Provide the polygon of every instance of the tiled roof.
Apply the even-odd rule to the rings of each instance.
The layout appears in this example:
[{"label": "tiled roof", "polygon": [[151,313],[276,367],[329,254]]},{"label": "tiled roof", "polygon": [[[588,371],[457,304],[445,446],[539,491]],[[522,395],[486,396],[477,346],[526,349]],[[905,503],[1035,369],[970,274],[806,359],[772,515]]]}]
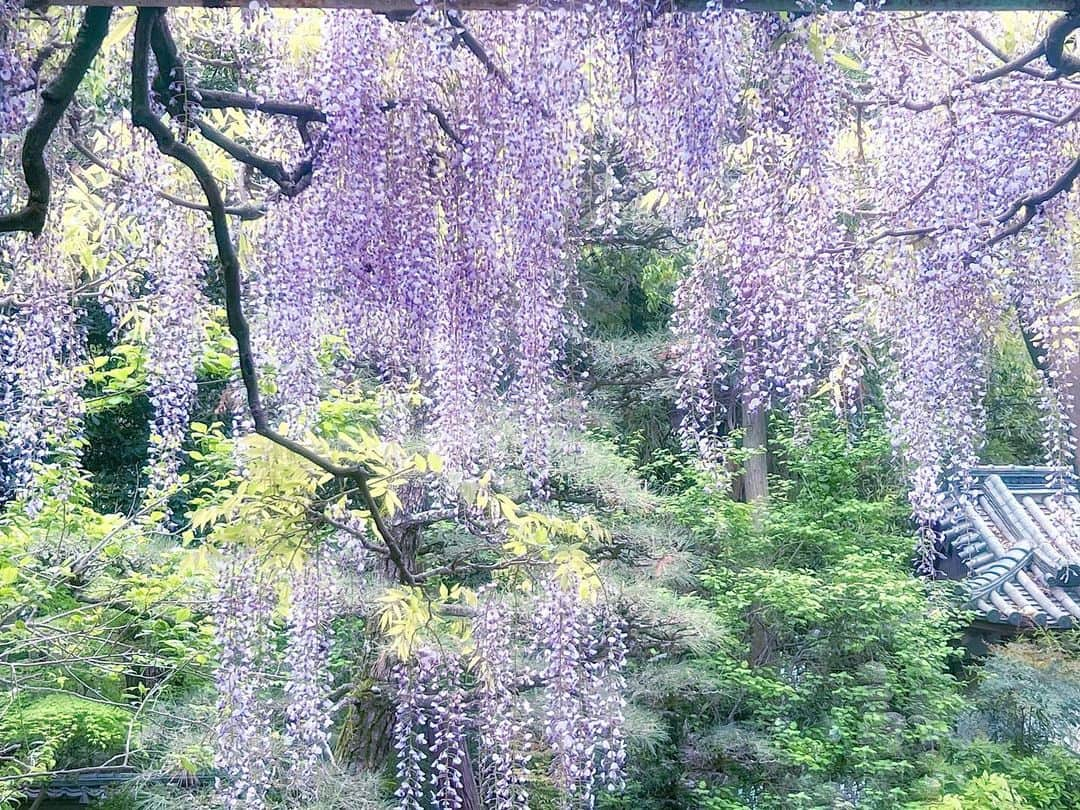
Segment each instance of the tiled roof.
[{"label": "tiled roof", "polygon": [[44,783],[20,787],[20,791],[30,800],[36,800],[42,792],[47,800],[75,800],[82,804],[90,804],[92,800],[103,798],[111,790],[137,778],[142,782],[164,784],[191,789],[203,785],[214,784],[215,774],[209,772],[191,775],[183,774],[166,775],[162,774],[139,774],[133,769],[116,770],[104,769],[100,771],[87,770],[87,772],[50,780]]},{"label": "tiled roof", "polygon": [[1055,516],[1048,499],[1061,496],[1060,490],[1048,488],[1047,479],[1052,470],[1041,467],[978,467],[973,471],[974,487],[949,503],[949,519],[941,525],[947,554],[958,558],[964,566],[971,608],[989,622],[1058,628],[1080,627],[1080,538],[1075,527],[1080,526],[1080,492],[1072,485],[1064,494],[1065,511]]}]

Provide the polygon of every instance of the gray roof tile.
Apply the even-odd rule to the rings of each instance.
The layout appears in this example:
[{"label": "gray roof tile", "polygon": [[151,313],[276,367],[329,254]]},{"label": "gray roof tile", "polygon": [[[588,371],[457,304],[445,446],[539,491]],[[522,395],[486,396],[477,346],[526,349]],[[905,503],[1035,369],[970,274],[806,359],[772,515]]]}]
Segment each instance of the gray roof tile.
[{"label": "gray roof tile", "polygon": [[[1070,627],[1080,622],[1080,492],[1073,484],[1064,493],[1048,487],[1047,480],[1054,471],[1045,467],[995,467],[976,467],[972,472],[973,488],[952,499],[948,518],[939,526],[948,553],[956,556],[966,568],[967,576],[964,582],[970,597],[969,607],[987,621],[1021,626]],[[1049,499],[1063,497],[1076,522],[1068,526],[1049,509]]]}]

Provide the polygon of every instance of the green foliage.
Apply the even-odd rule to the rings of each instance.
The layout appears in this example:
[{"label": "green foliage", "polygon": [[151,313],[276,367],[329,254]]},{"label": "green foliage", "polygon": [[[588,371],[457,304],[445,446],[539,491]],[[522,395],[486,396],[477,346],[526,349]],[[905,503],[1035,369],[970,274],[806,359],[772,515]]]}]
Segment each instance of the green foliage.
[{"label": "green foliage", "polygon": [[878,416],[871,414],[857,437],[823,411],[810,414],[797,432],[790,423],[778,422],[772,442],[783,477],[775,479],[768,511],[731,501],[707,475],[684,469],[667,507],[716,561],[701,578],[725,639],[709,655],[686,658],[680,665],[688,673],[679,693],[661,698],[681,722],[679,746],[687,771],[683,781],[694,786],[683,800],[703,808],[860,806],[888,808],[915,798],[915,783],[941,768],[941,747],[962,705],[958,683],[949,670],[957,657],[952,643],[963,619],[949,604],[944,591],[912,576],[905,508],[890,475],[890,449]]},{"label": "green foliage", "polygon": [[1032,806],[1024,800],[1005,777],[999,774],[984,773],[966,783],[963,793],[946,796],[940,801],[921,806],[929,810],[1030,810]]},{"label": "green foliage", "polygon": [[1070,653],[1053,647],[1053,638],[1039,643],[1017,643],[994,649],[978,672],[977,686],[972,695],[975,717],[981,721],[990,739],[1008,742],[1017,752],[1027,754],[1037,752],[1052,744],[1063,742],[1064,729],[1080,727],[1080,665]]},{"label": "green foliage", "polygon": [[7,780],[0,785],[0,807],[12,799],[20,778],[59,768],[96,766],[125,747],[129,732],[136,751],[148,703],[205,681],[212,652],[206,619],[197,612],[205,573],[185,551],[168,543],[138,520],[98,512],[80,499],[63,502],[48,497],[35,517],[11,509],[0,523],[0,650],[4,663],[0,679],[12,701],[0,708],[0,766]]},{"label": "green foliage", "polygon": [[770,503],[764,508],[733,502],[714,476],[674,462],[666,472],[665,511],[688,531],[698,552],[713,561],[698,578],[719,626],[716,643],[707,650],[685,648],[676,660],[666,653],[643,665],[633,700],[666,718],[668,739],[655,758],[633,758],[628,803],[610,802],[610,806],[692,807],[707,810],[790,808],[999,808],[1061,810],[1080,806],[1080,757],[1065,747],[1080,708],[1080,674],[1069,639],[1058,637],[995,648],[985,662],[964,662],[958,640],[967,619],[958,608],[963,598],[947,583],[931,583],[912,576],[912,541],[901,484],[895,480],[890,448],[879,414],[870,411],[854,434],[822,409],[809,412],[799,424],[774,418],[769,442],[774,453]]},{"label": "green foliage", "polygon": [[[302,803],[303,810],[391,810],[392,805],[381,797],[382,788],[377,777],[370,773],[353,773],[328,765],[315,775],[312,786],[315,796]],[[221,798],[206,785],[196,789],[160,784],[142,785],[136,782],[123,788],[92,806],[94,810],[224,810],[225,806]],[[295,798],[274,792],[267,796],[266,807],[270,810],[285,810],[298,807]],[[538,805],[535,810],[544,810]]]},{"label": "green foliage", "polygon": [[964,794],[969,783],[984,774],[994,774],[1004,777],[1013,790],[1030,806],[1039,810],[1071,810],[1080,805],[1080,759],[1075,752],[1060,745],[1052,744],[1045,747],[1036,754],[1022,754],[1007,742],[992,742],[984,738],[976,738],[957,746],[951,755],[945,777],[950,785],[949,795]]},{"label": "green foliage", "polygon": [[633,465],[637,474],[648,482],[662,483],[677,469],[673,462],[681,453],[674,431],[675,391],[667,334],[655,333],[647,336],[619,337],[595,341],[591,344],[589,375],[586,385],[595,406],[593,411],[607,437]]},{"label": "green foliage", "polygon": [[620,250],[605,248],[590,248],[585,250],[579,263],[579,275],[586,292],[587,308],[585,312],[589,325],[596,333],[609,335],[642,334],[665,327],[671,312],[671,294],[686,264],[684,257],[652,249]]},{"label": "green foliage", "polygon": [[[580,447],[553,455],[552,502],[531,511],[510,498],[514,471],[498,470],[462,487],[463,504],[498,520],[506,532],[483,550],[482,564],[530,555],[564,575],[613,594],[628,616],[632,656],[627,714],[630,771],[626,790],[599,796],[602,810],[862,808],[1064,810],[1080,807],[1080,759],[1065,746],[1080,719],[1080,672],[1065,641],[1016,644],[997,649],[983,662],[962,661],[957,637],[965,621],[951,586],[912,576],[909,511],[880,414],[871,405],[855,425],[840,425],[825,406],[811,407],[798,421],[771,415],[770,502],[764,507],[737,502],[727,491],[743,455],[735,448],[721,473],[699,469],[678,447],[669,337],[664,331],[682,258],[657,251],[589,249],[581,262],[590,346],[572,359],[595,407]],[[199,372],[200,402],[190,433],[181,489],[171,503],[173,515],[191,522],[166,535],[160,505],[128,520],[120,517],[136,501],[149,438],[145,358],[137,327],[117,346],[100,311],[85,315],[90,338],[84,476],[71,478],[60,459],[49,460],[43,479],[68,497],[47,496],[37,517],[10,508],[0,523],[0,648],[13,667],[9,690],[23,690],[0,717],[0,750],[17,745],[17,765],[0,758],[0,777],[101,762],[132,739],[148,769],[186,777],[210,771],[214,697],[207,684],[214,653],[206,598],[218,545],[247,544],[293,565],[331,531],[315,517],[333,506],[363,524],[373,520],[368,507],[302,459],[255,437],[236,439],[213,417],[224,380],[233,374],[233,350],[220,309],[210,315]],[[360,596],[377,610],[335,621],[334,683],[360,695],[379,685],[389,646],[406,656],[415,636],[467,644],[466,623],[444,608],[468,608],[483,580],[528,588],[527,574],[513,567],[470,579],[441,573],[420,587],[383,588]],[[360,387],[328,395],[305,441],[331,459],[370,466],[377,510],[394,520],[442,466],[436,456],[378,438],[379,397]],[[986,460],[1028,464],[1041,458],[1036,379],[1020,342],[1001,340],[987,401],[990,428]],[[390,779],[328,768],[312,810],[382,807]],[[138,782],[101,807],[117,810],[219,807],[211,793]],[[476,548],[476,539],[453,519],[425,527],[416,560],[423,566]],[[544,773],[545,753],[537,751],[533,809],[558,808],[562,798]],[[346,359],[341,342],[328,335],[319,358],[327,367]],[[268,392],[276,385],[272,368],[262,376]],[[292,801],[274,793],[273,807]]]},{"label": "green foliage", "polygon": [[985,404],[987,412],[987,440],[982,452],[982,460],[987,463],[1010,464],[1039,464],[1044,462],[1043,433],[1038,403],[1040,387],[1038,374],[1022,341],[1014,329],[1004,330],[999,335],[991,361]]},{"label": "green foliage", "polygon": [[52,694],[17,704],[0,716],[0,749],[14,745],[36,764],[38,770],[85,766],[99,763],[123,748],[131,718],[131,712],[123,707],[105,704],[71,694]]}]

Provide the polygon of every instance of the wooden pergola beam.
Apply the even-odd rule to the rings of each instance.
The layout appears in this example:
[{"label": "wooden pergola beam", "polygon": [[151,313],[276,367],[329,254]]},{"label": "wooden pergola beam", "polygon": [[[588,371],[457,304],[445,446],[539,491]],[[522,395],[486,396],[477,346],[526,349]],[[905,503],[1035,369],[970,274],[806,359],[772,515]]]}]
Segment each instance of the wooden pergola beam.
[{"label": "wooden pergola beam", "polygon": [[[803,13],[828,10],[835,11],[850,11],[857,5],[868,10],[902,12],[984,11],[1060,11],[1080,13],[1080,0],[893,0],[858,2],[854,0],[835,0],[827,6],[794,0],[726,0],[724,8],[749,11]],[[249,6],[252,0],[48,0],[44,3],[28,0],[26,5],[148,7],[236,8]],[[265,5],[274,8],[327,9],[365,9],[380,13],[401,14],[418,8],[409,0],[265,0]],[[456,0],[445,4],[446,8],[462,11],[506,11],[529,5],[542,6],[529,0]],[[661,6],[673,11],[701,12],[710,5],[709,0],[663,0]],[[585,4],[570,0],[560,4],[569,8]]]}]

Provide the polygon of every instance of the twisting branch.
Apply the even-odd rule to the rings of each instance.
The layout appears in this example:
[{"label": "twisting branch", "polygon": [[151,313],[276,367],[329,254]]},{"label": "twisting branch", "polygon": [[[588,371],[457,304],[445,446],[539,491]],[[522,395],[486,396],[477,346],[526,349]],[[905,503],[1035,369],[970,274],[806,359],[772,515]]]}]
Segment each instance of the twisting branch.
[{"label": "twisting branch", "polygon": [[112,7],[94,7],[86,11],[69,55],[59,74],[42,92],[42,102],[35,119],[26,133],[21,150],[21,160],[24,178],[28,191],[27,203],[21,210],[0,217],[0,232],[27,231],[38,237],[44,226],[51,194],[51,179],[48,167],[44,159],[44,151],[91,64],[99,51],[107,33]]},{"label": "twisting branch", "polygon": [[1044,42],[1045,55],[1047,63],[1056,70],[1058,75],[1069,75],[1080,72],[1080,58],[1064,52],[1065,45],[1071,34],[1080,27],[1080,10],[1074,10],[1055,20],[1048,29]]},{"label": "twisting branch", "polygon": [[196,116],[190,120],[206,139],[238,161],[253,168],[265,177],[277,185],[282,195],[289,197],[295,197],[307,187],[313,166],[313,160],[310,156],[301,161],[294,170],[289,171],[278,161],[265,158],[227,136],[204,119]]},{"label": "twisting branch", "polygon": [[[446,136],[459,146],[464,147],[465,143],[463,139],[454,128],[446,114],[442,110],[430,103],[424,103],[421,109],[435,119],[437,124]],[[379,109],[384,112],[389,112],[404,106],[405,102],[392,100],[379,104]]]},{"label": "twisting branch", "polygon": [[976,226],[981,228],[1002,227],[977,246],[979,250],[989,249],[1006,239],[1019,233],[1035,218],[1042,206],[1062,194],[1069,192],[1080,177],[1080,157],[1077,157],[1051,185],[1040,191],[1032,192],[1015,200],[999,214],[975,221],[952,222],[898,229],[882,229],[860,243],[850,242],[820,250],[819,254],[832,254],[864,251],[872,245],[885,239],[910,237],[915,239]]},{"label": "twisting branch", "polygon": [[[925,112],[937,107],[950,106],[956,94],[965,88],[988,83],[1017,72],[1040,80],[1051,80],[1080,71],[1080,59],[1064,53],[1064,46],[1070,34],[1080,26],[1080,11],[1072,11],[1057,19],[1050,27],[1043,41],[1029,51],[1011,60],[976,28],[968,27],[964,29],[972,38],[1004,63],[996,68],[964,78],[954,83],[942,97],[920,102],[885,96],[882,102],[917,112]],[[1030,67],[1030,63],[1044,56],[1046,62],[1056,70],[1052,74]]]},{"label": "twisting branch", "polygon": [[995,218],[996,222],[1003,225],[1022,211],[1022,216],[1014,223],[1000,230],[987,240],[983,247],[990,248],[1005,239],[1018,233],[1034,218],[1041,206],[1060,194],[1070,191],[1080,174],[1080,157],[1077,157],[1072,163],[1058,178],[1052,185],[1041,191],[1034,192],[1014,202],[1001,214]]},{"label": "twisting branch", "polygon": [[[307,123],[328,123],[328,117],[323,111],[310,105],[272,100],[260,100],[255,97],[240,93],[199,88],[190,90],[190,99],[205,109],[241,109],[261,112],[267,114],[295,118],[305,140],[305,145],[310,145],[307,134]],[[423,110],[434,117],[440,128],[449,138],[459,145],[464,143],[443,111],[431,103],[424,103]],[[380,105],[379,109],[385,113],[403,106],[403,101],[390,100]]]},{"label": "twisting branch", "polygon": [[263,100],[241,93],[200,88],[192,91],[192,100],[207,109],[242,109],[295,118],[300,121],[327,123],[327,117],[323,111],[309,105],[290,102]]},{"label": "twisting branch", "polygon": [[[314,151],[306,157],[291,171],[286,170],[280,162],[264,158],[228,137],[200,117],[190,115],[189,108],[202,94],[197,88],[189,87],[184,66],[171,33],[162,20],[151,33],[151,45],[158,67],[158,78],[154,88],[173,116],[186,124],[193,124],[205,138],[238,161],[252,167],[277,185],[282,195],[293,198],[308,186],[314,165]],[[304,122],[312,119],[302,116],[297,117]]]},{"label": "twisting branch", "polygon": [[[1039,78],[1045,78],[1044,74],[1028,67],[1029,63],[1044,55],[1045,46],[1041,45],[1012,60],[1006,60],[1004,64],[996,68],[971,78],[971,82],[976,84],[985,83],[1015,72],[1019,72]],[[974,38],[1001,58],[1001,54],[992,49],[989,43],[979,39],[981,35],[971,34]]]},{"label": "twisting branch", "polygon": [[[967,33],[1004,63],[999,68],[973,76],[954,86],[948,95],[937,101],[913,103],[887,97],[886,102],[920,112],[943,105],[952,116],[951,94],[966,85],[985,84],[1015,71],[1044,80],[1053,80],[1080,71],[1080,59],[1064,52],[1065,46],[1071,34],[1080,27],[1080,10],[1067,13],[1052,23],[1042,43],[1023,55],[1011,60],[975,28],[965,28]],[[986,250],[1019,233],[1036,218],[1043,206],[1058,196],[1071,191],[1080,176],[1080,158],[1075,158],[1050,186],[1017,198],[999,214],[986,217],[975,222],[956,222],[897,229],[882,229],[860,243],[848,243],[820,251],[824,253],[841,253],[849,250],[860,251],[884,239],[911,237],[916,239],[973,225],[994,230],[989,237],[978,245],[978,250]],[[1065,126],[1074,122],[1080,114],[1080,105],[1059,116],[1015,108],[993,109],[994,114],[1023,116],[1043,121],[1054,126]],[[1041,56],[1055,69],[1055,73],[1044,73],[1027,66]],[[919,191],[916,200],[930,190],[928,186]],[[940,175],[936,172],[929,185],[935,184]],[[851,101],[857,106],[865,102]],[[946,151],[953,145],[951,139]]]},{"label": "twisting branch", "polygon": [[369,487],[371,472],[366,466],[346,466],[338,464],[302,444],[283,435],[271,427],[261,397],[248,324],[243,308],[242,274],[239,259],[231,240],[225,203],[220,187],[208,166],[194,149],[177,139],[169,127],[156,115],[151,106],[148,74],[151,39],[156,27],[167,33],[163,8],[140,8],[137,16],[132,57],[131,90],[131,111],[133,123],[151,133],[161,153],[178,161],[190,170],[197,180],[206,198],[225,288],[225,300],[228,328],[237,345],[238,358],[248,406],[257,434],[303,458],[334,477],[353,480],[403,584],[416,584],[416,578],[406,561],[400,544],[384,520]]},{"label": "twisting branch", "polygon": [[1032,110],[1028,110],[1017,108],[1004,108],[994,109],[992,112],[999,115],[1010,115],[1030,118],[1048,123],[1056,127],[1065,125],[1080,119],[1080,105],[1077,105],[1067,112],[1060,116],[1055,116],[1050,114]]},{"label": "twisting branch", "polygon": [[964,29],[974,40],[988,50],[1004,64],[999,70],[1004,70],[1008,72],[1015,70],[1035,78],[1046,79],[1048,74],[1035,68],[1028,67],[1028,63],[1036,59],[1043,54],[1044,48],[1038,47],[1016,59],[1010,59],[1008,55],[993,43],[979,30],[972,25]]},{"label": "twisting branch", "polygon": [[508,89],[513,90],[512,85],[507,75],[494,61],[476,38],[468,29],[457,11],[447,10],[445,14],[447,19],[456,32],[456,37],[481,63],[489,74],[493,76]]}]

